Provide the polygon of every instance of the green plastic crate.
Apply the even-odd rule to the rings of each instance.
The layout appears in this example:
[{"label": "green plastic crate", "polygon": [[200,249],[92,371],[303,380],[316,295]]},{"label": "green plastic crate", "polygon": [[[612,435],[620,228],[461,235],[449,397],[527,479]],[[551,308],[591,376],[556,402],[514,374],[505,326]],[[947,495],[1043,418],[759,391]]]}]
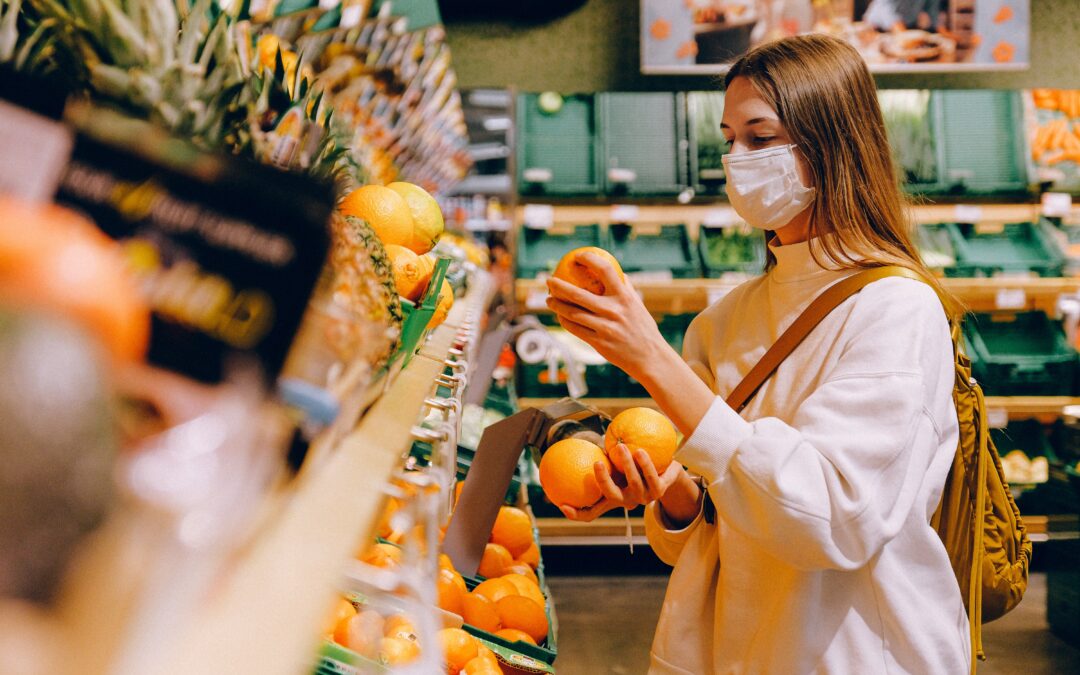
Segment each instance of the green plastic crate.
[{"label": "green plastic crate", "polygon": [[[564,96],[562,106],[557,112],[549,113],[540,109],[538,94],[523,94],[517,98],[517,172],[519,189],[522,194],[537,195],[595,195],[600,193],[603,185],[599,167],[594,100],[593,95],[576,95]],[[535,180],[535,173],[548,173],[547,180]]]},{"label": "green plastic crate", "polygon": [[1060,323],[1053,321],[1043,311],[978,313],[969,315],[963,326],[974,377],[981,383],[985,394],[1002,396],[1017,395],[1070,395],[1074,394],[1077,354],[1067,341]]},{"label": "green plastic crate", "polygon": [[[603,183],[608,194],[653,195],[677,194],[688,187],[685,95],[668,92],[635,93],[618,92],[598,94],[599,126],[603,159]],[[625,182],[616,181],[612,170],[626,170],[633,179]]]},{"label": "green plastic crate", "polygon": [[698,250],[705,278],[720,278],[727,274],[759,274],[763,272],[766,258],[764,234],[757,231],[747,233],[732,227],[701,227],[699,231]]},{"label": "green plastic crate", "polygon": [[919,224],[917,231],[917,245],[925,265],[932,270],[943,272],[948,276],[956,276],[960,277],[971,276],[973,270],[959,268],[957,262],[957,235],[954,225],[947,223],[934,223],[932,224]]},{"label": "green plastic crate", "polygon": [[1025,193],[1028,183],[1021,98],[1019,91],[999,90],[949,90],[933,92],[931,96],[939,170],[937,191],[965,194]]},{"label": "green plastic crate", "polygon": [[586,246],[601,246],[601,233],[599,224],[585,224],[576,226],[569,232],[554,232],[523,227],[520,231],[517,243],[517,278],[534,278],[543,272],[552,272],[563,255],[576,248]]},{"label": "green plastic crate", "polygon": [[948,223],[947,227],[953,235],[957,264],[954,268],[945,270],[948,276],[993,276],[1001,274],[1018,274],[1028,273],[1046,277],[1061,277],[1066,261],[1065,255],[1044,222],[1033,222],[1010,223],[991,229],[976,224]]},{"label": "green plastic crate", "polygon": [[[516,375],[516,386],[521,396],[527,398],[561,398],[568,395],[566,380],[565,364],[560,364],[555,381],[550,381],[549,369],[545,363],[535,364],[526,364],[519,360]],[[616,397],[624,395],[626,375],[613,365],[606,364],[586,365],[584,377],[588,390],[588,396],[597,397]]]},{"label": "green plastic crate", "polygon": [[670,271],[674,278],[697,278],[702,275],[685,224],[662,225],[658,232],[652,233],[631,225],[612,223],[608,229],[608,249],[618,261],[625,272],[663,272]]}]

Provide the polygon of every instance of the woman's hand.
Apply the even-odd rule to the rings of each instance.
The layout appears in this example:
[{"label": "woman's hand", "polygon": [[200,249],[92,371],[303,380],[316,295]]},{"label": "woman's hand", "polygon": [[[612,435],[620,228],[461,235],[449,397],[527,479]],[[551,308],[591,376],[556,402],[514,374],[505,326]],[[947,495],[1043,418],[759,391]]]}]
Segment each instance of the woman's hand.
[{"label": "woman's hand", "polygon": [[588,522],[613,509],[621,507],[629,509],[663,498],[670,488],[686,475],[683,467],[676,462],[671,462],[663,473],[657,472],[648,454],[641,449],[632,454],[625,444],[617,444],[612,461],[619,467],[625,469],[624,473],[612,475],[605,464],[598,462],[594,464],[594,473],[603,495],[602,499],[594,506],[578,509],[562,504],[559,508],[568,519]]},{"label": "woman's hand", "polygon": [[661,334],[655,321],[628,280],[620,277],[617,271],[603,258],[593,253],[579,255],[578,261],[597,273],[605,287],[605,295],[598,295],[557,278],[548,279],[549,296],[547,303],[564,329],[589,344],[609,362],[639,380],[648,364],[655,363],[668,352],[677,357]]}]

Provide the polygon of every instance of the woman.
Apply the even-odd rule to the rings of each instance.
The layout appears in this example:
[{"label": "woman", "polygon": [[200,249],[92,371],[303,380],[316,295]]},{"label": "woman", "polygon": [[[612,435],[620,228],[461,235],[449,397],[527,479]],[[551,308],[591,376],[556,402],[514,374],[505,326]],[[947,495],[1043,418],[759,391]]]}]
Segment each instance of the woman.
[{"label": "woman", "polygon": [[564,327],[641,382],[686,437],[671,466],[659,475],[645,454],[618,447],[622,466],[635,466],[618,485],[599,463],[594,469],[606,497],[590,510],[562,509],[571,518],[590,519],[614,507],[646,504],[647,535],[657,555],[674,567],[652,650],[652,673],[716,673],[957,674],[969,671],[969,638],[964,606],[944,547],[930,524],[957,446],[958,430],[953,400],[953,357],[947,321],[934,287],[903,277],[876,281],[835,309],[781,365],[739,415],[723,399],[809,303],[827,287],[862,268],[894,263],[925,273],[911,238],[872,78],[854,48],[825,36],[800,36],[760,46],[734,64],[728,75],[722,129],[731,146],[725,160],[731,204],[750,225],[765,230],[769,239],[767,273],[738,287],[696,318],[685,335],[684,360],[667,345],[635,291],[596,255],[585,259],[606,280],[607,294],[594,295],[556,279],[549,281],[549,304]]}]

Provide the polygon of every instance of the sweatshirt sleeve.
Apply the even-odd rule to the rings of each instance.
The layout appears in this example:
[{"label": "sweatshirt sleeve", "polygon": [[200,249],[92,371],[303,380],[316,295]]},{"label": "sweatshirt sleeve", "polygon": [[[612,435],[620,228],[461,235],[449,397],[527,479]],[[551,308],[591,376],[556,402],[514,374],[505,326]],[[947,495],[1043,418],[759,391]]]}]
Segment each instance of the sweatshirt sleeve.
[{"label": "sweatshirt sleeve", "polygon": [[654,501],[645,508],[645,523],[646,535],[650,545],[654,552],[660,560],[669,565],[674,566],[687,542],[704,521],[702,508],[699,508],[697,515],[687,526],[676,530],[670,529],[663,515],[659,501]]},{"label": "sweatshirt sleeve", "polygon": [[[870,303],[875,309],[860,318],[857,305],[845,323],[846,345],[835,370],[799,406],[789,423],[771,416],[747,422],[718,397],[676,455],[675,459],[705,478],[719,515],[730,525],[760,543],[772,555],[802,569],[855,569],[867,563],[898,531],[909,515],[941,438],[928,406],[927,378],[935,388],[951,386],[947,326],[935,298],[929,303]],[[927,376],[927,367],[938,371]]]}]

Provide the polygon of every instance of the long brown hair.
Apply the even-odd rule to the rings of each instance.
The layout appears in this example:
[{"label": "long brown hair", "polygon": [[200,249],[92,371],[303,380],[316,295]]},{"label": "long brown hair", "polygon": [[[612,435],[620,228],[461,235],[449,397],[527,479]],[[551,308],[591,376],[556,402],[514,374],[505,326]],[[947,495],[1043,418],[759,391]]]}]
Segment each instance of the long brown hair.
[{"label": "long brown hair", "polygon": [[[852,46],[837,38],[813,34],[782,39],[756,47],[734,63],[724,78],[725,89],[736,77],[746,77],[777,113],[786,131],[807,161],[817,189],[810,221],[811,253],[820,264],[813,243],[821,247],[828,258],[845,267],[869,268],[884,265],[901,265],[925,275],[948,305],[950,315],[959,306],[925,266],[913,241],[914,224],[909,205],[901,189],[873,79],[861,56]],[[766,271],[777,263],[770,251],[767,255]]]}]

